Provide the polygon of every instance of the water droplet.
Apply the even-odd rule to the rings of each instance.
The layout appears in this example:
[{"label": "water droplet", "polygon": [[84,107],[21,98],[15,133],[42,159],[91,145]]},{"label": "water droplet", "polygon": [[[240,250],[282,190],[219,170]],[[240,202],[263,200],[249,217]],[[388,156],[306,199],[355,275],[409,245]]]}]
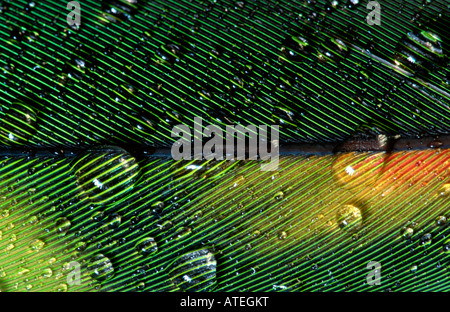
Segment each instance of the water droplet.
[{"label": "water droplet", "polygon": [[160,224],[159,222],[156,226],[160,229],[158,230],[164,231],[170,229],[173,225],[172,221],[168,220],[161,222]]},{"label": "water droplet", "polygon": [[280,232],[279,237],[280,240],[288,238],[287,237],[287,233],[285,231],[281,231],[283,232]]},{"label": "water droplet", "polygon": [[30,271],[29,269],[21,267],[20,269],[19,267],[17,274],[20,275],[24,275],[29,273]]},{"label": "water droplet", "polygon": [[65,284],[60,284],[56,286],[55,285],[54,290],[56,292],[67,292],[68,288],[69,287]]},{"label": "water droplet", "polygon": [[184,254],[174,261],[170,266],[169,275],[174,284],[185,291],[208,291],[213,290],[216,285],[216,267],[217,265],[215,257],[213,253],[206,249],[202,249]]},{"label": "water droplet", "polygon": [[431,70],[431,72],[435,70],[444,62],[445,58],[443,51],[440,37],[436,34],[429,31],[422,30],[420,31],[415,31],[407,33],[406,35],[402,37],[396,49],[395,56],[395,63],[400,67],[412,73],[415,73],[419,75],[427,75]]},{"label": "water droplet", "polygon": [[349,55],[349,49],[345,43],[341,39],[337,38],[333,38],[329,39],[318,48],[318,59],[321,61],[327,61],[336,62],[336,63],[341,61]]},{"label": "water droplet", "polygon": [[285,59],[294,62],[300,62],[306,59],[311,53],[313,49],[312,48],[309,41],[306,37],[302,36],[290,36],[283,41],[283,45],[281,50]]},{"label": "water droplet", "polygon": [[182,45],[180,44],[174,43],[171,43],[163,45],[160,48],[155,50],[155,57],[157,58],[157,62],[160,63],[168,63],[172,64],[176,61],[178,62],[180,59],[180,57],[183,53]]},{"label": "water droplet", "polygon": [[436,221],[436,223],[438,226],[442,226],[446,224],[447,222],[447,220],[445,216],[439,216]]},{"label": "water droplet", "polygon": [[154,214],[160,214],[162,211],[164,207],[164,202],[160,201],[157,202],[151,205],[151,212]]},{"label": "water droplet", "polygon": [[141,240],[135,245],[135,248],[138,253],[144,256],[146,256],[150,254],[155,253],[158,251],[157,243],[155,242],[154,238],[149,237]]},{"label": "water droplet", "polygon": [[282,200],[284,197],[284,193],[281,191],[277,192],[274,196],[274,199],[278,200]]},{"label": "water droplet", "polygon": [[80,186],[94,204],[108,204],[125,196],[133,187],[137,179],[139,170],[136,159],[127,152],[119,147],[106,146],[91,151],[75,163],[74,167],[75,171],[75,175]]},{"label": "water droplet", "polygon": [[139,7],[139,3],[138,0],[128,0],[124,1],[110,0],[104,0],[101,2],[102,10],[102,15],[98,18],[104,23],[111,23],[109,22],[115,23],[120,22],[131,19],[131,17],[135,14]]},{"label": "water droplet", "polygon": [[410,238],[412,237],[414,233],[414,229],[410,227],[404,227],[402,230],[402,236],[405,238]]},{"label": "water droplet", "polygon": [[245,2],[243,1],[237,1],[235,4],[235,9],[243,9],[245,6]]},{"label": "water droplet", "polygon": [[140,282],[136,285],[136,289],[139,290],[143,290],[145,288],[145,284],[144,282]]},{"label": "water droplet", "polygon": [[60,237],[62,237],[66,235],[71,226],[71,222],[66,218],[65,217],[61,217],[56,219],[54,225],[56,232]]},{"label": "water droplet", "polygon": [[104,216],[104,211],[96,211],[91,217],[92,220],[97,222],[102,220]]},{"label": "water droplet", "polygon": [[432,240],[432,235],[428,233],[427,233],[423,235],[420,240],[420,244],[423,246],[431,244]]},{"label": "water droplet", "polygon": [[443,247],[443,251],[446,253],[450,253],[450,239],[448,239],[444,242]]},{"label": "water droplet", "polygon": [[142,135],[143,136],[150,136],[155,132],[156,122],[152,117],[154,116],[149,115],[146,113],[142,114],[141,112],[140,114],[133,112],[135,113],[128,114],[127,116],[128,122],[130,126],[133,130],[134,131]]},{"label": "water droplet", "polygon": [[9,210],[6,209],[2,211],[1,216],[3,218],[7,218],[9,215]]},{"label": "water droplet", "polygon": [[259,230],[255,230],[253,233],[253,236],[257,237],[261,235],[261,232]]},{"label": "water droplet", "polygon": [[109,219],[109,227],[114,228],[118,228],[121,223],[121,216],[119,214],[115,213],[111,215],[110,215],[108,219]]},{"label": "water droplet", "polygon": [[112,264],[109,258],[108,258],[102,254],[100,254],[93,256],[89,261],[89,262],[87,266],[87,270],[92,278],[93,278],[100,281],[104,281],[109,279],[113,277],[114,273],[114,269]]},{"label": "water droplet", "polygon": [[43,270],[42,275],[42,276],[47,278],[52,276],[53,274],[53,273],[52,269],[48,268],[47,268]]},{"label": "water droplet", "polygon": [[179,228],[176,232],[176,238],[179,239],[183,238],[190,234],[192,232],[192,228],[188,227],[181,227],[183,228]]},{"label": "water droplet", "polygon": [[37,115],[34,110],[30,108],[19,102],[14,102],[11,106],[6,112],[0,123],[0,141],[7,145],[23,145],[33,136],[36,131]]},{"label": "water droplet", "polygon": [[[374,139],[369,139],[361,134],[346,141],[337,149],[337,153],[332,164],[332,170],[334,177],[338,184],[344,188],[356,190],[357,188],[368,187],[375,183],[381,174],[387,155],[385,151],[389,149],[389,139],[383,135],[379,135]],[[348,152],[352,150],[356,150],[356,152]]]},{"label": "water droplet", "polygon": [[338,209],[337,214],[337,222],[341,228],[347,231],[351,232],[353,231],[357,231],[361,228],[362,224],[362,215],[360,209],[352,205],[343,205],[342,207]]},{"label": "water droplet", "polygon": [[42,240],[38,239],[34,239],[30,244],[30,249],[33,251],[40,251],[43,247],[44,249],[45,244]]},{"label": "water droplet", "polygon": [[5,251],[9,252],[7,251],[10,251],[15,247],[14,244],[10,243],[11,244],[6,245],[5,250]]},{"label": "water droplet", "polygon": [[449,196],[450,194],[450,184],[445,184],[440,190],[440,195],[443,196]]}]

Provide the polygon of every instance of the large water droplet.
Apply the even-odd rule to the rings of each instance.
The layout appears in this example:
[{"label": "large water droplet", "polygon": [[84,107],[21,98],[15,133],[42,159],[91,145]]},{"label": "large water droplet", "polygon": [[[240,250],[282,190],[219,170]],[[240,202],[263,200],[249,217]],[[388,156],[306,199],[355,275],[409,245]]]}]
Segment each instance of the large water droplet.
[{"label": "large water droplet", "polygon": [[350,232],[357,231],[362,227],[362,215],[360,209],[352,205],[344,205],[338,209],[336,216],[337,218],[337,222],[341,228],[345,230]]},{"label": "large water droplet", "polygon": [[419,31],[408,32],[406,35],[402,37],[396,49],[395,58],[395,64],[410,72],[420,75],[425,75],[441,66],[445,59],[440,37],[436,34],[432,32],[424,30]]},{"label": "large water droplet", "polygon": [[108,258],[102,254],[98,254],[98,255],[93,256],[90,260],[87,266],[87,270],[92,278],[93,278],[99,281],[104,281],[110,279],[114,274],[114,269],[112,264],[109,258]]},{"label": "large water droplet", "polygon": [[181,256],[170,265],[169,275],[175,285],[176,285],[185,291],[211,291],[216,285],[216,269],[217,263],[214,254],[210,251],[206,249],[202,249],[187,253]]},{"label": "large water droplet", "polygon": [[343,188],[350,189],[355,189],[361,187],[368,187],[378,180],[384,166],[390,144],[388,137],[384,135],[378,135],[375,137],[371,137],[361,134],[351,138],[340,145],[337,149],[337,153],[332,165],[332,171],[335,179]]},{"label": "large water droplet", "polygon": [[333,163],[332,168],[333,173],[336,180],[341,186],[347,189],[354,189],[361,186],[366,187],[372,185],[378,178],[384,165],[385,155],[384,153],[378,153],[366,152],[362,153],[355,152],[351,153],[344,153],[337,155]]},{"label": "large water droplet", "polygon": [[6,112],[6,115],[2,117],[0,124],[0,140],[3,144],[10,145],[16,144],[23,145],[33,136],[36,131],[37,121],[37,116],[34,110],[30,108],[19,102],[14,102],[11,106]]},{"label": "large water droplet", "polygon": [[139,171],[138,165],[135,158],[127,152],[119,147],[106,146],[92,150],[86,155],[77,161],[74,166],[75,175],[80,186],[92,202],[99,204],[101,203],[106,204],[116,201],[125,196],[133,187],[138,175]]}]

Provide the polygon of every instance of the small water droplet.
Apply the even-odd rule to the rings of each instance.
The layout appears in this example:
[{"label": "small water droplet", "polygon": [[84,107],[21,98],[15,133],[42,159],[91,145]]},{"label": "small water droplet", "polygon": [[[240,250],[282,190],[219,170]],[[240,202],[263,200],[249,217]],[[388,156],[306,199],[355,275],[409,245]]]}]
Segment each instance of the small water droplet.
[{"label": "small water droplet", "polygon": [[97,222],[102,220],[104,216],[104,211],[96,211],[91,217],[92,220]]},{"label": "small water droplet", "polygon": [[159,222],[156,226],[160,229],[158,230],[164,231],[170,229],[173,225],[172,221],[168,220],[161,222],[160,224]]},{"label": "small water droplet", "polygon": [[142,290],[145,289],[145,284],[144,282],[140,282],[136,285],[136,289],[138,290]]},{"label": "small water droplet", "polygon": [[100,21],[104,23],[116,23],[124,21],[131,19],[136,12],[139,8],[139,4],[138,0],[128,0],[124,1],[118,0],[120,1],[114,0],[107,0],[101,2],[102,12],[101,16],[99,16]]},{"label": "small water droplet", "polygon": [[323,61],[339,62],[347,57],[349,53],[349,49],[345,43],[341,39],[337,38],[333,38],[328,40],[319,47],[318,48],[318,60]]},{"label": "small water droplet", "polygon": [[283,232],[280,232],[279,237],[280,240],[286,239],[287,237],[287,233],[285,231],[281,231]]},{"label": "small water droplet", "polygon": [[52,269],[48,268],[47,268],[43,270],[42,275],[42,276],[47,278],[52,276],[53,274],[53,273]]},{"label": "small water droplet", "polygon": [[404,227],[402,230],[402,236],[405,238],[410,238],[412,237],[414,233],[414,229],[410,227]]},{"label": "small water droplet", "polygon": [[155,238],[149,237],[148,237],[139,241],[135,246],[136,251],[140,254],[144,256],[151,255],[149,254],[156,253],[158,250],[157,244],[154,239]]},{"label": "small water droplet", "polygon": [[56,286],[55,285],[54,290],[56,292],[67,292],[68,290],[68,286],[65,284],[60,284]]},{"label": "small water droplet", "polygon": [[183,238],[190,234],[192,232],[192,228],[188,227],[181,227],[183,228],[179,228],[176,232],[176,238],[179,239]]},{"label": "small water droplet", "polygon": [[30,244],[30,249],[37,252],[44,248],[45,244],[42,240],[38,239],[34,239]]},{"label": "small water droplet", "polygon": [[423,235],[420,240],[420,244],[423,246],[431,244],[432,240],[432,235],[429,233],[427,233]]},{"label": "small water droplet", "polygon": [[446,224],[447,222],[447,220],[445,216],[439,216],[436,221],[436,223],[438,226],[442,226]]},{"label": "small water droplet", "polygon": [[26,268],[20,267],[18,270],[17,274],[20,275],[24,275],[29,273],[30,271],[30,270]]},{"label": "small water droplet", "polygon": [[120,226],[121,222],[121,217],[118,213],[114,213],[108,217],[109,221],[109,227],[112,228],[116,228]]},{"label": "small water droplet", "polygon": [[307,39],[307,37],[298,35],[300,36],[291,36],[287,38],[283,41],[283,45],[281,49],[283,57],[287,60],[294,62],[300,62],[306,59],[311,53],[313,49],[310,44],[310,40]]},{"label": "small water droplet", "polygon": [[2,211],[1,216],[3,218],[7,218],[9,215],[9,210],[6,209]]},{"label": "small water droplet", "polygon": [[281,191],[277,192],[274,196],[274,199],[278,200],[282,200],[284,197],[284,193]]},{"label": "small water droplet", "polygon": [[71,226],[71,222],[66,218],[65,217],[61,217],[56,219],[54,225],[56,232],[60,237],[62,237],[66,235]]},{"label": "small water droplet", "polygon": [[165,205],[164,206],[164,202],[160,201],[157,202],[151,205],[151,212],[154,214],[160,214],[162,211]]},{"label": "small water droplet", "polygon": [[12,248],[13,250],[15,246],[13,245],[15,244],[9,243],[11,244],[7,244],[5,248],[5,252],[6,250],[7,252],[12,250]]}]

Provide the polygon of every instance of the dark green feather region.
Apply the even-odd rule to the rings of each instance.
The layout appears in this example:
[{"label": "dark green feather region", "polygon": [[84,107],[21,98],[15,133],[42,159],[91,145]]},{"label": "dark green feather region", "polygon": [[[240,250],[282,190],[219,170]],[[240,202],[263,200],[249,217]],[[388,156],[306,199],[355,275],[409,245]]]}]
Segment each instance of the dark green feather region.
[{"label": "dark green feather region", "polygon": [[34,110],[19,102],[15,102],[4,113],[5,115],[1,118],[0,125],[0,142],[6,145],[11,146],[23,145],[34,135],[37,129],[37,115]]}]

